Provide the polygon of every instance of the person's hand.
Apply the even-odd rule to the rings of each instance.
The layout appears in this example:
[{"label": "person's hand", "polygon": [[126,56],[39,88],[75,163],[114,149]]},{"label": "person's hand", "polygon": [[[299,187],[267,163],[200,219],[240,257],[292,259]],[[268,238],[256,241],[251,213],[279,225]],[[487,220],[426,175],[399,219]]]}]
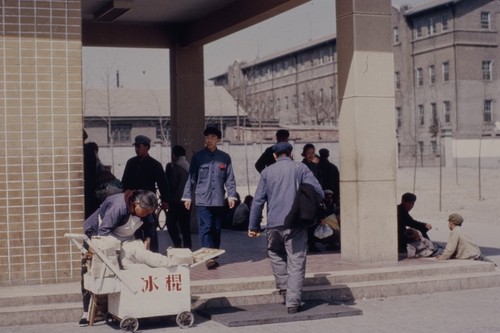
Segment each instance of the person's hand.
[{"label": "person's hand", "polygon": [[235,204],[235,200],[231,198],[228,198],[228,203],[229,209],[230,209],[234,208]]},{"label": "person's hand", "polygon": [[150,250],[151,242],[151,237],[150,239],[149,237],[145,239],[144,242],[144,243],[146,250]]},{"label": "person's hand", "polygon": [[425,224],[427,225],[425,225],[428,230],[431,230],[432,229],[432,225],[428,223]]},{"label": "person's hand", "polygon": [[259,237],[261,234],[261,232],[256,230],[248,230],[248,236],[251,238]]},{"label": "person's hand", "polygon": [[188,210],[190,210],[191,206],[191,202],[190,200],[188,201],[184,201],[184,207]]},{"label": "person's hand", "polygon": [[169,209],[169,205],[168,202],[164,201],[162,201],[161,205],[161,209],[166,211],[167,210]]}]

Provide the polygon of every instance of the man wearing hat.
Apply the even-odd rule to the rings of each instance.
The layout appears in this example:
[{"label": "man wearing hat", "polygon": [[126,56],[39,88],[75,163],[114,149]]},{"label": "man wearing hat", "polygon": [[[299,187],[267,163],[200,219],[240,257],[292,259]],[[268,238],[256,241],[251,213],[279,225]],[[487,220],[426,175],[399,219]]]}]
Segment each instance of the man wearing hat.
[{"label": "man wearing hat", "polygon": [[[169,196],[167,179],[161,163],[149,155],[151,139],[143,135],[137,135],[133,144],[135,148],[136,156],[129,159],[126,164],[123,175],[122,180],[123,189],[126,190],[130,189],[135,190],[139,189],[146,190],[156,193],[157,186],[160,193],[161,205],[162,209],[168,209]],[[157,235],[153,234],[152,239],[144,239],[146,245],[152,252],[158,252],[158,244]],[[143,239],[145,235],[137,235]]]},{"label": "man wearing hat", "polygon": [[[258,172],[261,173],[264,168],[274,163],[275,163],[275,159],[273,155],[273,146],[269,146],[264,152],[255,163],[255,167]],[[281,129],[276,132],[276,137],[277,143],[282,142],[288,142],[289,136],[289,131],[285,129]]]},{"label": "man wearing hat", "polygon": [[299,184],[310,184],[320,198],[324,199],[324,194],[318,181],[308,167],[302,163],[294,162],[291,157],[292,147],[288,142],[278,142],[273,147],[273,151],[276,162],[263,170],[253,200],[250,215],[248,235],[252,237],[259,236],[261,231],[260,224],[264,205],[267,201],[267,228],[266,232],[268,253],[275,279],[276,287],[285,299],[288,314],[296,313],[302,309],[301,295],[305,273],[306,257],[308,236],[307,227],[295,225],[291,228],[285,228],[285,218],[291,210]]},{"label": "man wearing hat", "polygon": [[471,238],[462,231],[461,226],[463,222],[463,219],[461,215],[455,213],[448,216],[448,227],[451,231],[450,237],[442,254],[436,258],[439,260],[460,259],[485,260],[485,259],[481,254],[479,247],[473,242]]},{"label": "man wearing hat", "polygon": [[[234,207],[237,197],[235,179],[230,156],[217,148],[217,144],[221,137],[221,132],[218,128],[212,127],[207,127],[204,132],[205,138],[205,148],[194,154],[191,161],[188,179],[184,188],[182,199],[186,209],[190,210],[192,205],[193,193],[197,212],[200,246],[210,248],[220,248],[222,219],[223,221],[225,210],[225,195],[226,189],[228,194],[228,203],[230,210]],[[206,262],[207,269],[216,269],[220,264],[212,258]]]}]

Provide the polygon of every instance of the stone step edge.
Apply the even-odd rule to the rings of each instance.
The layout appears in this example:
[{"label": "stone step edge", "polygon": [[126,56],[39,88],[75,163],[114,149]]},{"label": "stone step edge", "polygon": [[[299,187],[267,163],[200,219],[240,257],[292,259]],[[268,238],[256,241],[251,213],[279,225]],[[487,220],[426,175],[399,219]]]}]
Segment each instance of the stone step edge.
[{"label": "stone step edge", "polygon": [[[350,283],[316,286],[306,286],[302,289],[304,294],[313,293],[320,293],[331,292],[339,290],[350,290],[354,299],[365,298],[371,298],[395,296],[400,294],[393,292],[384,296],[378,292],[384,288],[395,288],[398,292],[403,290],[399,286],[408,285],[412,287],[405,290],[410,291],[412,288],[418,292],[410,292],[407,294],[421,294],[417,290],[419,286],[443,282],[471,281],[478,280],[494,280],[487,287],[483,286],[477,288],[484,288],[500,286],[500,272],[496,271],[495,272],[479,273],[470,273],[422,277],[417,277],[413,278],[355,282]],[[237,303],[240,298],[250,296],[275,299],[277,303],[283,299],[279,296],[276,288],[268,289],[223,292],[216,295],[215,297],[213,293],[199,294],[192,294],[195,307],[204,307],[204,302],[216,299],[225,299],[233,305],[241,305],[250,303]],[[356,292],[356,290],[365,290],[375,288],[375,293],[368,294],[365,292]],[[442,288],[438,291],[450,291],[455,289],[444,289]],[[400,295],[407,295],[405,292]]]},{"label": "stone step edge", "polygon": [[[498,270],[492,263],[488,263],[476,261],[456,263],[448,262],[443,262],[443,264],[424,264],[416,266],[375,268],[356,270],[328,271],[313,273],[306,273],[305,286],[316,285],[324,285],[322,282],[337,283],[350,283],[368,281],[377,281],[410,278],[416,275],[430,277],[434,276],[470,273],[486,273]],[[235,291],[241,290],[241,285],[251,286],[254,288],[272,288],[274,285],[274,276],[262,276],[260,277],[255,277],[191,281],[191,293],[217,293]]]}]

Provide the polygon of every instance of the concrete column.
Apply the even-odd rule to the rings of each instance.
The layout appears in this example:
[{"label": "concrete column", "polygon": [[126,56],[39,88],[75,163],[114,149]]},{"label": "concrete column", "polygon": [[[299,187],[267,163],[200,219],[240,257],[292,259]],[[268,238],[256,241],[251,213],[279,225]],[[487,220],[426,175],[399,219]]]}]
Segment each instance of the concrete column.
[{"label": "concrete column", "polygon": [[186,150],[187,158],[190,159],[194,153],[203,147],[203,132],[205,124],[204,81],[204,68],[203,47],[185,47],[175,46],[170,49],[171,103],[171,133],[172,145],[179,144],[183,146]]},{"label": "concrete column", "polygon": [[396,262],[398,258],[397,251],[396,176],[396,158],[397,148],[394,107],[394,65],[391,36],[391,0],[337,0],[336,5],[337,21],[338,79],[340,112],[339,125],[341,193],[342,247],[342,260],[347,262],[368,263]]}]

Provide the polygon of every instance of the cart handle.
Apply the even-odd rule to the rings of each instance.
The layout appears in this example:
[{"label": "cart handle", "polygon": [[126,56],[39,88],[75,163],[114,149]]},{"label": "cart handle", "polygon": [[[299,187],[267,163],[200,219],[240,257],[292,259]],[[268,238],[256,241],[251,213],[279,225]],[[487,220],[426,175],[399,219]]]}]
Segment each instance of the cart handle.
[{"label": "cart handle", "polygon": [[64,237],[72,240],[72,242],[76,242],[76,240],[81,240],[86,242],[94,252],[104,263],[118,278],[134,295],[139,291],[137,289],[127,284],[122,274],[113,264],[102,252],[85,234],[81,234],[65,233]]}]

